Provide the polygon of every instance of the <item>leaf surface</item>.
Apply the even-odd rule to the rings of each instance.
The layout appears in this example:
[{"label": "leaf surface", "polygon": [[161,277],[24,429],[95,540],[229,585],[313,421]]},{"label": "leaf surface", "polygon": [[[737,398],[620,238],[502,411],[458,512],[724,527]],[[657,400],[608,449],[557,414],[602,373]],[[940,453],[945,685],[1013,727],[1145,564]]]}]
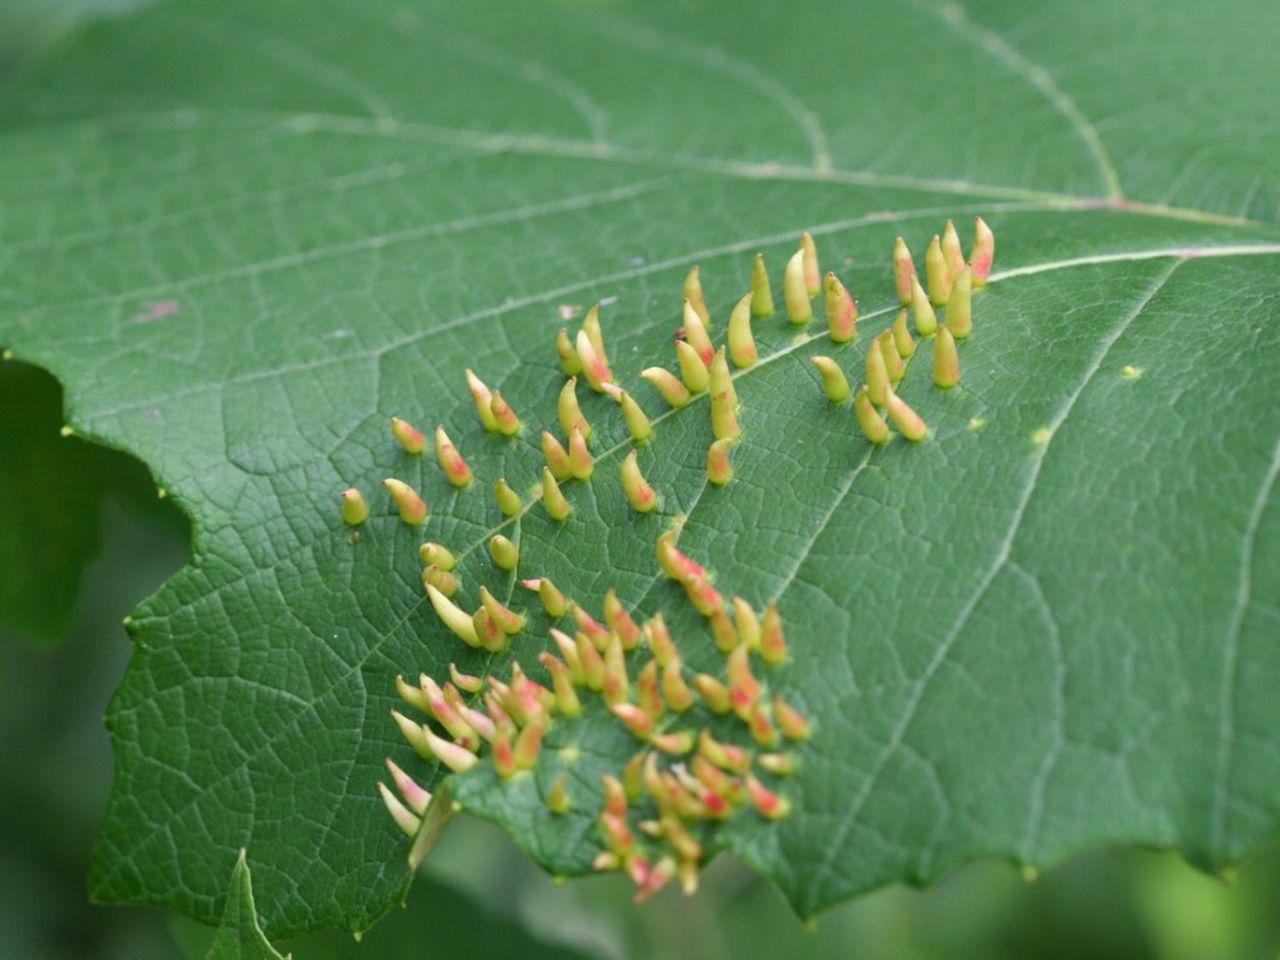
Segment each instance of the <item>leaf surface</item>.
[{"label": "leaf surface", "polygon": [[[0,340],[64,380],[71,423],[82,433],[136,452],[195,521],[193,562],[133,617],[137,653],[109,715],[118,772],[93,875],[97,897],[167,905],[215,922],[238,850],[249,848],[264,929],[274,937],[334,924],[361,931],[399,899],[409,880],[405,842],[384,814],[374,787],[388,753],[429,781],[388,720],[396,673],[507,670],[469,653],[444,632],[420,593],[416,533],[373,490],[390,474],[421,488],[433,508],[426,534],[455,548],[468,605],[483,581],[505,598],[519,588],[490,566],[482,544],[502,522],[488,490],[500,476],[528,495],[562,380],[551,345],[564,307],[602,302],[613,368],[657,420],[664,407],[636,375],[670,355],[684,273],[699,263],[719,336],[761,250],[781,296],[781,266],[805,228],[862,305],[859,341],[836,348],[816,324],[799,338],[780,316],[756,324],[762,363],[737,377],[744,437],[728,488],[705,484],[706,399],[663,417],[639,461],[664,500],[658,514],[637,519],[618,490],[616,466],[631,444],[610,400],[583,398],[598,433],[596,480],[569,490],[575,517],[559,527],[538,506],[503,529],[521,544],[520,576],[548,576],[596,612],[609,585],[640,615],[664,610],[700,670],[720,661],[677,587],[658,577],[652,542],[674,517],[687,517],[680,544],[752,604],[779,601],[794,653],[775,683],[816,725],[787,790],[797,812],[775,825],[739,816],[715,838],[775,879],[803,915],[890,880],[929,881],[978,854],[1040,864],[1101,841],[1181,846],[1204,866],[1232,862],[1280,823],[1276,629],[1280,560],[1277,327],[1280,104],[1267,38],[1280,29],[1275,6],[1236,1],[1216,10],[1085,2],[1067,30],[1050,2],[863,8],[838,3],[608,6],[513,3],[504,6],[173,2],[91,25],[23,68],[0,97]],[[981,213],[997,232],[997,275],[977,299],[960,389],[933,390],[926,343],[901,392],[931,425],[927,444],[870,449],[847,410],[827,406],[808,356],[832,354],[857,382],[867,346],[895,313],[888,251],[900,233],[920,256],[948,216],[965,226]],[[542,802],[556,766],[502,788],[483,771],[455,779],[462,805],[502,822],[552,872],[583,873],[597,849],[598,776],[635,750],[626,733],[594,713],[552,730],[550,748],[577,747],[575,812],[549,819]],[[459,495],[433,465],[399,454],[386,429],[390,415],[448,427],[479,479]],[[461,377],[468,365],[506,396],[527,423],[522,437],[503,442],[480,429]],[[376,508],[355,545],[338,517],[337,491],[362,487]],[[546,633],[540,614],[515,651],[530,664]]]}]

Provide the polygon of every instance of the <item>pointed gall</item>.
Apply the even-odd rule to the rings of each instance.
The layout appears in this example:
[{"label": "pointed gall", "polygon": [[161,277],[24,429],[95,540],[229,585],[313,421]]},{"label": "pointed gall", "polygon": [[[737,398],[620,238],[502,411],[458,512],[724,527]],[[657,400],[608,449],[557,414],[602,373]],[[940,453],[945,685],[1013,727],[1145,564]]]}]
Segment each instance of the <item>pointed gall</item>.
[{"label": "pointed gall", "polygon": [[673,374],[663,368],[657,367],[650,367],[642,371],[640,375],[654,386],[671,408],[681,408],[691,400],[690,390]]},{"label": "pointed gall", "polygon": [[577,480],[587,480],[592,476],[594,469],[593,460],[587,446],[585,436],[578,427],[574,427],[570,437],[568,462],[571,475]]},{"label": "pointed gall", "polygon": [[419,526],[427,520],[428,510],[426,503],[412,487],[395,478],[388,478],[383,481],[384,485],[395,502],[401,519],[406,524],[412,526]]},{"label": "pointed gall", "polygon": [[518,417],[510,405],[502,396],[500,392],[494,391],[491,400],[491,411],[494,417],[498,432],[504,436],[511,437],[518,433],[521,425]]},{"label": "pointed gall", "polygon": [[804,250],[798,250],[788,261],[784,274],[784,297],[788,319],[792,324],[801,325],[809,323],[812,319],[812,309],[805,280]]},{"label": "pointed gall", "polygon": [[517,770],[513,744],[514,728],[505,727],[498,729],[492,744],[492,757],[495,769],[499,776],[505,780],[513,776]]},{"label": "pointed gall", "polygon": [[527,580],[522,582],[526,588],[536,591],[539,595],[547,614],[553,619],[557,619],[563,616],[568,610],[568,602],[562,593],[549,578],[544,577],[536,580]]},{"label": "pointed gall", "polygon": [[768,710],[762,702],[757,701],[753,706],[747,718],[748,725],[753,738],[757,744],[763,747],[770,747],[776,742],[777,734]]},{"label": "pointed gall", "polygon": [[494,564],[500,569],[507,571],[514,570],[517,566],[519,554],[517,546],[508,538],[498,533],[489,540],[489,553]]},{"label": "pointed gall", "polygon": [[582,323],[581,330],[586,333],[595,351],[607,366],[607,357],[602,334],[602,329],[600,323],[600,308],[598,304],[589,310]]},{"label": "pointed gall", "polygon": [[966,267],[964,256],[959,238],[952,220],[948,218],[941,243],[941,250],[947,267],[948,275],[952,283]]},{"label": "pointed gall", "polygon": [[615,398],[621,406],[625,422],[634,441],[641,443],[645,442],[651,438],[653,430],[651,421],[629,392],[625,390],[620,390]]},{"label": "pointed gall", "polygon": [[577,381],[576,377],[568,380],[562,388],[558,400],[558,412],[559,420],[562,430],[566,437],[571,436],[575,428],[579,430],[585,439],[589,439],[591,435],[591,427],[583,415],[576,396],[576,385]]},{"label": "pointed gall", "polygon": [[437,759],[454,772],[461,773],[470,769],[477,763],[477,756],[469,750],[462,746],[438,736],[424,726],[423,733],[427,744],[431,751]]},{"label": "pointed gall", "polygon": [[713,396],[721,392],[728,392],[731,396],[735,410],[739,404],[726,356],[726,347],[721,347],[714,355],[708,369],[709,375],[709,389]]},{"label": "pointed gall", "polygon": [[737,439],[742,434],[735,412],[735,399],[732,391],[721,391],[711,395],[711,414],[713,433],[716,439]]},{"label": "pointed gall", "polygon": [[631,505],[637,512],[646,513],[652,511],[657,505],[657,495],[641,473],[637,460],[637,451],[632,450],[622,462],[620,470],[622,487]]},{"label": "pointed gall", "polygon": [[786,657],[787,647],[780,615],[776,602],[772,602],[766,608],[761,626],[760,641],[760,656],[767,663],[774,665],[781,663]]},{"label": "pointed gall", "polygon": [[397,417],[391,417],[391,431],[393,435],[407,453],[411,455],[420,455],[426,448],[426,439],[422,433],[405,420]]},{"label": "pointed gall", "polygon": [[547,807],[553,815],[562,815],[566,813],[573,807],[567,788],[567,774],[562,771],[554,782],[547,795]]},{"label": "pointed gall", "polygon": [[572,475],[569,465],[569,456],[563,445],[550,433],[544,430],[542,434],[542,450],[547,467],[555,479],[562,481],[570,479]]},{"label": "pointed gall", "polygon": [[606,773],[601,775],[603,791],[603,812],[612,816],[625,819],[629,808],[627,793],[622,782],[612,774]]},{"label": "pointed gall", "polygon": [[895,346],[900,357],[905,360],[910,358],[915,353],[915,343],[909,332],[907,318],[908,312],[905,308],[900,310],[892,327],[892,332]]},{"label": "pointed gall", "polygon": [[884,359],[886,370],[891,384],[896,384],[901,381],[905,374],[905,365],[898,351],[891,330],[885,330],[877,338],[877,343]]},{"label": "pointed gall", "polygon": [[790,805],[787,799],[769,790],[752,774],[747,774],[747,792],[753,806],[759,814],[768,819],[778,819],[787,815],[790,811]]},{"label": "pointed gall", "polygon": [[634,650],[639,644],[643,632],[623,606],[614,588],[610,588],[606,593],[603,608],[604,617],[610,631],[618,635],[624,652]]},{"label": "pointed gall", "polygon": [[528,770],[534,767],[540,754],[543,740],[548,724],[547,719],[543,717],[535,720],[521,730],[515,740],[513,747],[513,755],[517,769]]},{"label": "pointed gall", "polygon": [[429,584],[433,586],[446,596],[452,598],[457,592],[459,585],[456,576],[452,573],[444,570],[435,564],[425,567],[422,573],[422,579],[424,587]]},{"label": "pointed gall", "polygon": [[678,659],[671,659],[662,669],[662,692],[667,705],[674,711],[678,713],[685,712],[693,706],[695,699],[693,692],[684,680],[682,666]]},{"label": "pointed gall", "polygon": [[905,305],[911,304],[913,300],[913,289],[916,276],[916,272],[911,253],[903,238],[899,236],[895,241],[892,257],[895,283],[900,304]]},{"label": "pointed gall", "polygon": [[578,331],[576,342],[576,349],[582,365],[582,374],[592,389],[597,392],[604,392],[605,385],[613,381],[613,375],[607,363],[597,351],[585,329]]},{"label": "pointed gall", "polygon": [[732,448],[737,442],[736,438],[727,437],[713,441],[708,449],[707,460],[707,476],[710,483],[720,486],[728,483],[732,476],[732,470],[730,454]]},{"label": "pointed gall", "polygon": [[586,685],[586,676],[579,656],[576,642],[566,634],[555,628],[551,628],[550,633],[566,665],[571,682],[575,685],[580,686]]},{"label": "pointed gall", "polygon": [[821,275],[816,244],[810,232],[806,231],[801,234],[800,249],[803,254],[803,268],[805,288],[809,297],[815,297],[821,289]]},{"label": "pointed gall", "polygon": [[606,839],[612,851],[624,858],[629,857],[635,853],[636,847],[634,836],[623,818],[605,812],[601,814],[599,820]]},{"label": "pointed gall", "polygon": [[603,655],[604,671],[602,694],[606,704],[611,706],[625,701],[629,698],[631,689],[626,667],[625,655],[618,635],[610,633]]},{"label": "pointed gall", "polygon": [[590,690],[598,692],[603,691],[606,668],[604,660],[596,646],[584,633],[578,633],[575,638],[575,643],[578,659],[581,665],[585,684]]},{"label": "pointed gall", "polygon": [[945,257],[942,251],[939,235],[934,235],[926,253],[926,278],[929,300],[935,306],[945,305],[951,289],[951,279]]},{"label": "pointed gall", "polygon": [[870,344],[866,358],[866,389],[871,402],[879,406],[883,406],[887,400],[889,385],[889,374],[878,339]]},{"label": "pointed gall", "polygon": [[683,310],[683,327],[684,341],[695,350],[704,363],[709,366],[714,355],[714,349],[707,329],[702,319],[694,309],[688,300],[685,300]]},{"label": "pointed gall", "polygon": [[692,308],[707,327],[711,326],[711,318],[705,300],[700,280],[700,266],[694,265],[690,270],[684,282],[683,289],[683,295],[685,300]]},{"label": "pointed gall", "polygon": [[424,814],[432,798],[431,793],[424,789],[388,757],[385,763],[399,792],[407,805],[413,812],[420,816]]},{"label": "pointed gall", "polygon": [[456,564],[456,559],[450,550],[438,543],[432,542],[425,542],[419,548],[420,557],[425,564],[438,566],[445,571],[452,571]]},{"label": "pointed gall", "polygon": [[609,709],[627,728],[637,739],[648,740],[653,732],[653,720],[642,710],[636,705],[625,702],[618,702],[610,705]]},{"label": "pointed gall", "polygon": [[709,617],[709,621],[715,645],[721,653],[730,653],[738,644],[737,631],[732,620],[723,608],[717,608],[712,611]]},{"label": "pointed gall", "polygon": [[475,611],[472,617],[472,624],[482,648],[492,653],[502,652],[508,647],[506,635],[495,621],[491,619],[487,611],[482,607]]},{"label": "pointed gall", "polygon": [[576,602],[570,602],[570,609],[579,630],[591,640],[598,650],[603,651],[609,639],[610,631]]},{"label": "pointed gall", "polygon": [[957,340],[962,340],[970,336],[972,325],[972,278],[969,269],[965,268],[957,276],[947,303],[944,322],[946,327]]},{"label": "pointed gall", "polygon": [[848,381],[839,365],[829,357],[823,356],[815,356],[811,358],[821,376],[825,393],[830,401],[837,404],[842,403],[849,398],[851,391]]},{"label": "pointed gall", "polygon": [[400,712],[393,709],[391,715],[402,735],[411,747],[424,759],[432,761],[435,757],[426,738],[426,726],[410,719]]},{"label": "pointed gall", "polygon": [[918,333],[924,337],[930,337],[936,332],[937,326],[936,313],[920,285],[918,278],[913,280],[915,293],[912,303],[912,308],[914,316],[914,324]]},{"label": "pointed gall", "polygon": [[636,703],[651,717],[656,720],[660,718],[665,710],[665,706],[660,689],[659,668],[656,660],[649,660],[637,675],[636,684]]},{"label": "pointed gall", "polygon": [[938,331],[934,344],[933,373],[934,384],[941,389],[951,389],[958,384],[960,377],[958,354],[955,340],[948,326],[944,325]]},{"label": "pointed gall", "polygon": [[495,485],[495,498],[501,513],[508,518],[520,513],[523,507],[520,496],[510,486],[504,478],[500,478]]},{"label": "pointed gall", "polygon": [[745,749],[726,743],[717,742],[708,729],[704,728],[699,737],[699,752],[719,768],[731,773],[744,773],[749,769],[751,760],[750,756]]},{"label": "pointed gall", "polygon": [[856,392],[854,404],[855,414],[864,436],[872,443],[877,445],[885,443],[889,438],[889,430],[884,420],[874,407],[870,398],[869,389],[865,384]]},{"label": "pointed gall", "polygon": [[488,387],[468,368],[465,372],[468,388],[483,426],[488,432],[497,432],[498,427],[491,408],[492,394]]},{"label": "pointed gall", "polygon": [[790,754],[784,753],[765,753],[757,756],[756,761],[760,767],[768,772],[778,776],[788,776],[794,772],[796,765],[794,757]]},{"label": "pointed gall", "polygon": [[342,502],[341,513],[344,523],[350,526],[358,526],[367,520],[369,513],[369,508],[365,499],[359,490],[355,488],[349,488],[341,493]]},{"label": "pointed gall", "polygon": [[458,688],[466,692],[474,694],[479,692],[483,687],[483,680],[478,677],[460,672],[454,663],[450,663],[450,677],[453,684]]},{"label": "pointed gall", "polygon": [[665,668],[672,662],[678,660],[678,654],[662,616],[659,612],[646,622],[644,629],[644,635],[647,646],[661,667]]},{"label": "pointed gall", "polygon": [[750,668],[748,648],[740,645],[729,654],[726,664],[731,705],[740,718],[747,718],[761,693],[761,687]]},{"label": "pointed gall", "polygon": [[985,286],[990,275],[994,258],[995,242],[993,233],[981,217],[977,217],[975,221],[975,236],[973,246],[971,250],[969,264],[972,276],[972,286],[977,289]]},{"label": "pointed gall", "polygon": [[751,367],[758,360],[758,353],[751,326],[751,308],[752,294],[747,294],[739,300],[731,312],[728,330],[728,346],[729,354],[735,366],[740,369]]},{"label": "pointed gall", "polygon": [[651,744],[659,751],[672,755],[683,755],[689,753],[695,745],[695,739],[693,733],[686,731],[679,731],[653,735],[650,740]]},{"label": "pointed gall", "polygon": [[696,350],[689,344],[682,340],[677,340],[675,345],[682,379],[687,391],[694,394],[703,392],[707,389],[709,382],[709,371],[706,364]]},{"label": "pointed gall", "polygon": [[843,343],[853,340],[856,336],[857,307],[855,302],[847,290],[834,273],[827,273],[825,280],[825,306],[831,340],[836,343]]},{"label": "pointed gall", "polygon": [[395,682],[397,693],[407,704],[424,713],[430,713],[430,706],[426,695],[421,688],[413,685],[404,679],[402,675],[397,675]]},{"label": "pointed gall", "polygon": [[927,435],[927,428],[924,422],[914,410],[894,392],[890,389],[887,402],[887,413],[905,439],[912,442],[919,442],[925,439]]},{"label": "pointed gall", "polygon": [[675,531],[669,530],[658,537],[656,548],[659,565],[670,578],[683,581],[687,578],[706,579],[707,571],[680,550],[675,544]]},{"label": "pointed gall", "polygon": [[449,482],[456,488],[463,488],[472,480],[472,471],[449,438],[442,425],[437,427],[435,437],[436,453],[439,464]]},{"label": "pointed gall", "polygon": [[384,783],[379,782],[378,786],[384,805],[398,827],[410,838],[414,838],[421,826],[421,819],[402,804]]},{"label": "pointed gall", "polygon": [[795,708],[784,701],[781,697],[775,696],[773,700],[774,715],[778,725],[789,739],[796,740],[806,739],[810,733],[809,721]]},{"label": "pointed gall", "polygon": [[771,316],[775,309],[768,273],[764,261],[763,253],[757,253],[754,264],[751,282],[751,313],[756,317],[762,318]]},{"label": "pointed gall", "polygon": [[569,337],[567,329],[561,328],[556,339],[555,348],[560,365],[566,376],[573,377],[582,373],[582,363],[572,342]]},{"label": "pointed gall", "polygon": [[526,616],[517,613],[504,605],[495,598],[485,585],[481,585],[480,590],[481,603],[491,619],[495,623],[508,635],[515,635],[522,631],[526,623]]},{"label": "pointed gall", "polygon": [[701,673],[694,676],[693,681],[694,686],[707,704],[708,708],[714,713],[719,714],[727,713],[732,705],[728,688],[716,678],[708,674]]},{"label": "pointed gall", "polygon": [[550,467],[543,467],[542,499],[549,516],[554,520],[562,522],[570,516],[572,510],[571,506],[565,497]]}]

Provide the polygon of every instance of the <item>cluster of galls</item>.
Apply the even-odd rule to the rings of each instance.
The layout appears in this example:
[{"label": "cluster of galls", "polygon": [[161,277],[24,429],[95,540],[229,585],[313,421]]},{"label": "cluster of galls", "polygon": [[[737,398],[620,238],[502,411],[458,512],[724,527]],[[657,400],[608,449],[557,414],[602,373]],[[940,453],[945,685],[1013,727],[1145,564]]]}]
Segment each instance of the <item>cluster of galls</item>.
[{"label": "cluster of galls", "polygon": [[[583,710],[583,697],[596,696],[642,746],[622,769],[602,777],[603,807],[598,818],[604,848],[593,863],[598,870],[624,870],[638,886],[637,900],[644,900],[678,876],[687,893],[695,891],[707,823],[726,820],[748,806],[770,820],[787,815],[791,804],[761,780],[789,775],[797,761],[781,745],[808,737],[809,722],[755,674],[752,660],[773,668],[786,660],[787,646],[777,606],[770,604],[761,615],[739,596],[727,604],[704,569],[678,548],[672,530],[657,539],[657,561],[665,573],[683,586],[691,603],[707,618],[715,645],[725,658],[723,676],[689,672],[660,613],[639,625],[610,589],[605,598],[602,622],[562,594],[547,577],[522,582],[539,597],[553,621],[571,615],[575,635],[553,627],[549,632],[559,655],[544,650],[537,656],[550,679],[550,688],[536,681],[515,661],[508,681],[465,675],[451,664],[449,680],[442,684],[423,674],[416,686],[397,677],[400,698],[429,718],[424,724],[393,710],[392,716],[410,745],[422,756],[463,774],[481,762],[485,746],[497,775],[507,780],[537,765],[546,731],[559,718],[574,718]],[[482,607],[470,615],[430,582],[426,590],[443,625],[468,646],[500,652],[526,625],[526,617],[501,604],[482,586]],[[388,759],[399,797],[383,784],[380,789],[388,810],[407,835],[416,835],[431,795]],[[751,750],[716,740],[707,726],[695,731],[699,699],[707,714],[733,716],[745,725],[755,746]],[[545,798],[552,813],[561,815],[575,806],[563,773]],[[423,550],[438,565],[451,559],[442,546],[428,543]]]},{"label": "cluster of galls", "polygon": [[[537,593],[552,620],[573,615],[575,634],[550,630],[557,651],[538,654],[552,686],[540,684],[513,662],[509,681],[465,675],[452,666],[443,686],[424,674],[416,687],[397,677],[399,695],[440,729],[393,711],[394,719],[415,751],[462,774],[477,764],[486,745],[497,774],[508,779],[534,767],[553,720],[580,714],[583,695],[596,695],[643,746],[619,772],[603,776],[603,809],[598,818],[605,848],[594,863],[599,870],[626,870],[643,900],[678,876],[687,893],[696,887],[707,823],[726,819],[747,805],[771,820],[786,815],[791,804],[760,779],[791,774],[796,760],[778,745],[808,736],[807,720],[755,676],[752,659],[773,667],[785,660],[786,646],[778,610],[772,603],[761,616],[740,596],[727,605],[703,568],[678,549],[671,530],[657,539],[658,562],[708,622],[716,647],[726,657],[724,678],[701,672],[690,677],[660,613],[639,626],[610,589],[600,623],[544,577],[521,582]],[[813,357],[829,400],[842,404],[853,394],[856,418],[871,443],[885,443],[890,435],[881,407],[908,441],[925,439],[926,424],[894,391],[917,348],[906,319],[911,307],[917,335],[934,339],[934,383],[947,390],[960,380],[956,342],[971,333],[972,289],[986,284],[994,254],[994,236],[979,217],[971,257],[966,263],[952,222],[930,244],[926,258],[926,294],[903,238],[896,239],[892,263],[902,309],[891,327],[874,340],[866,356],[866,382],[854,395],[840,366],[830,356]],[[731,310],[725,347],[714,348],[698,266],[692,267],[683,285],[683,324],[674,343],[679,376],[658,366],[640,372],[674,410],[708,392],[714,438],[706,455],[709,482],[724,485],[731,477],[730,453],[739,440],[738,401],[729,364],[746,370],[759,360],[751,321],[773,315],[775,306],[763,254],[757,254],[749,290]],[[653,423],[630,393],[617,384],[608,359],[597,305],[588,312],[575,336],[561,328],[554,347],[567,380],[558,397],[558,418],[564,440],[544,429],[540,438],[545,461],[537,496],[552,519],[562,523],[573,512],[560,484],[591,479],[595,466],[589,447],[593,431],[578,402],[577,379],[617,402],[633,441],[643,444],[653,436]],[[481,586],[481,607],[470,613],[456,604],[455,556],[445,546],[422,544],[423,585],[442,624],[469,647],[502,652],[527,621]],[[823,292],[829,338],[838,345],[856,338],[858,306],[834,272],[821,275],[815,241],[807,232],[783,272],[786,319],[797,327],[813,321],[812,299]],[[388,759],[398,795],[381,783],[382,796],[395,821],[411,836],[417,833],[431,796]],[[484,429],[510,438],[520,432],[521,421],[506,400],[467,369],[467,385]],[[750,751],[684,725],[699,699],[710,714],[733,715],[746,726],[754,745]],[[658,496],[642,474],[634,448],[620,463],[621,485],[632,507],[643,514],[657,508]],[[470,484],[473,473],[441,425],[433,447],[443,475],[458,489]],[[383,481],[406,525],[425,523],[429,509],[419,493],[397,478]],[[421,455],[428,445],[422,433],[401,418],[391,418],[391,433],[408,454]],[[499,569],[514,570],[520,561],[517,545],[499,533],[489,540],[490,557]],[[501,514],[511,519],[528,509],[504,478],[493,490]],[[358,490],[343,492],[342,518],[354,527],[368,519],[368,505]],[[565,813],[575,804],[562,774],[546,798],[552,813]],[[651,656],[631,679],[627,658],[644,648]],[[933,307],[946,306],[945,323],[940,326]]]}]

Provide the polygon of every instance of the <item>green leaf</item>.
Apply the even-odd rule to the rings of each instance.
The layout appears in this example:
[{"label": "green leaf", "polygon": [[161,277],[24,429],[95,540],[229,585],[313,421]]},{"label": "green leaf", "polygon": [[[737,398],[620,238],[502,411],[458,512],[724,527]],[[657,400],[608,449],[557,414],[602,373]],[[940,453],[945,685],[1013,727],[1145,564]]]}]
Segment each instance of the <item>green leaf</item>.
[{"label": "green leaf", "polygon": [[274,949],[261,930],[256,913],[251,876],[246,857],[246,851],[242,850],[233,870],[221,926],[207,954],[207,960],[289,960]]},{"label": "green leaf", "polygon": [[[656,419],[663,407],[637,372],[671,358],[683,274],[699,263],[719,336],[761,250],[781,295],[780,267],[805,227],[863,307],[859,342],[839,348],[776,317],[756,324],[763,362],[737,378],[744,436],[728,488],[705,484],[706,400],[664,417],[639,462],[664,499],[659,514],[637,519],[618,491],[616,466],[631,444],[610,400],[583,398],[599,436],[594,482],[568,489],[575,517],[561,528],[536,507],[504,529],[522,544],[521,577],[545,575],[596,612],[609,585],[640,615],[664,611],[697,669],[720,669],[701,622],[654,566],[653,539],[675,516],[687,516],[680,545],[714,570],[721,590],[781,605],[794,655],[770,680],[816,724],[787,792],[796,812],[776,825],[742,814],[710,838],[765,871],[804,915],[891,880],[928,882],[980,854],[1039,865],[1098,842],[1179,845],[1206,867],[1233,861],[1280,824],[1276,630],[1280,529],[1273,497],[1280,456],[1275,431],[1280,120],[1270,45],[1280,11],[1242,0],[1206,9],[1086,1],[1067,24],[1049,2],[888,6],[653,3],[637,9],[528,2],[478,8],[185,1],[96,24],[27,65],[1,97],[0,341],[61,377],[76,430],[137,453],[195,520],[194,561],[134,616],[136,656],[109,714],[118,772],[92,878],[98,898],[165,905],[214,921],[238,850],[252,849],[264,929],[276,937],[333,924],[363,931],[404,893],[407,849],[374,790],[387,754],[433,785],[388,718],[396,673],[507,672],[507,658],[477,658],[444,632],[419,591],[418,542],[375,489],[390,474],[423,489],[434,511],[426,533],[461,553],[462,600],[473,608],[481,582],[514,596],[482,548],[501,520],[488,490],[503,475],[527,498],[562,380],[551,345],[565,308],[601,301],[614,369]],[[901,391],[932,428],[927,444],[870,450],[846,410],[826,405],[808,356],[827,352],[858,378],[867,345],[895,313],[888,251],[900,232],[919,256],[948,216],[965,225],[978,213],[997,231],[997,276],[975,301],[975,336],[962,346],[963,384],[946,395],[929,386],[927,343]],[[581,720],[556,724],[537,774],[500,787],[482,767],[455,780],[460,803],[504,824],[552,872],[583,873],[597,850],[598,773],[622,764],[635,744],[594,706]],[[462,494],[392,444],[389,416],[447,426],[480,479]],[[527,421],[525,435],[506,442],[481,431],[460,374],[471,366]],[[541,803],[568,745],[576,748],[573,813],[553,819]],[[337,492],[354,483],[375,507],[356,544],[338,518]],[[515,649],[531,665],[547,626],[540,614]]]}]

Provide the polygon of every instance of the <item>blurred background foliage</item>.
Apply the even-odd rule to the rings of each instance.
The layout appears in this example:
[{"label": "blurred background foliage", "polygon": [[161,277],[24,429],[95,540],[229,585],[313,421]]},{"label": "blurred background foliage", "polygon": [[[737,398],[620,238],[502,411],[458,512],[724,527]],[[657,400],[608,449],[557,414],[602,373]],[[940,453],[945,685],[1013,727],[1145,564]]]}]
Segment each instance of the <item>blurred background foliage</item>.
[{"label": "blurred background foliage", "polygon": [[[827,914],[808,930],[771,887],[740,864],[723,857],[706,871],[700,895],[689,900],[669,891],[641,909],[629,906],[630,886],[615,875],[559,885],[532,866],[500,829],[460,816],[424,865],[404,910],[397,910],[358,942],[336,931],[278,945],[299,960],[430,958],[633,958],[721,960],[761,957],[956,958],[1070,957],[1187,960],[1280,957],[1280,842],[1258,852],[1225,881],[1196,872],[1172,852],[1098,850],[1083,853],[1029,881],[1007,863],[981,862],[962,869],[929,892],[897,887],[874,892]],[[191,536],[187,519],[158,493],[142,463],[60,432],[63,399],[57,381],[44,371],[9,360],[0,366],[0,771],[0,960],[196,960],[212,942],[213,930],[161,912],[90,905],[85,889],[90,853],[110,783],[112,761],[101,717],[130,652],[121,618],[185,561]]]}]

